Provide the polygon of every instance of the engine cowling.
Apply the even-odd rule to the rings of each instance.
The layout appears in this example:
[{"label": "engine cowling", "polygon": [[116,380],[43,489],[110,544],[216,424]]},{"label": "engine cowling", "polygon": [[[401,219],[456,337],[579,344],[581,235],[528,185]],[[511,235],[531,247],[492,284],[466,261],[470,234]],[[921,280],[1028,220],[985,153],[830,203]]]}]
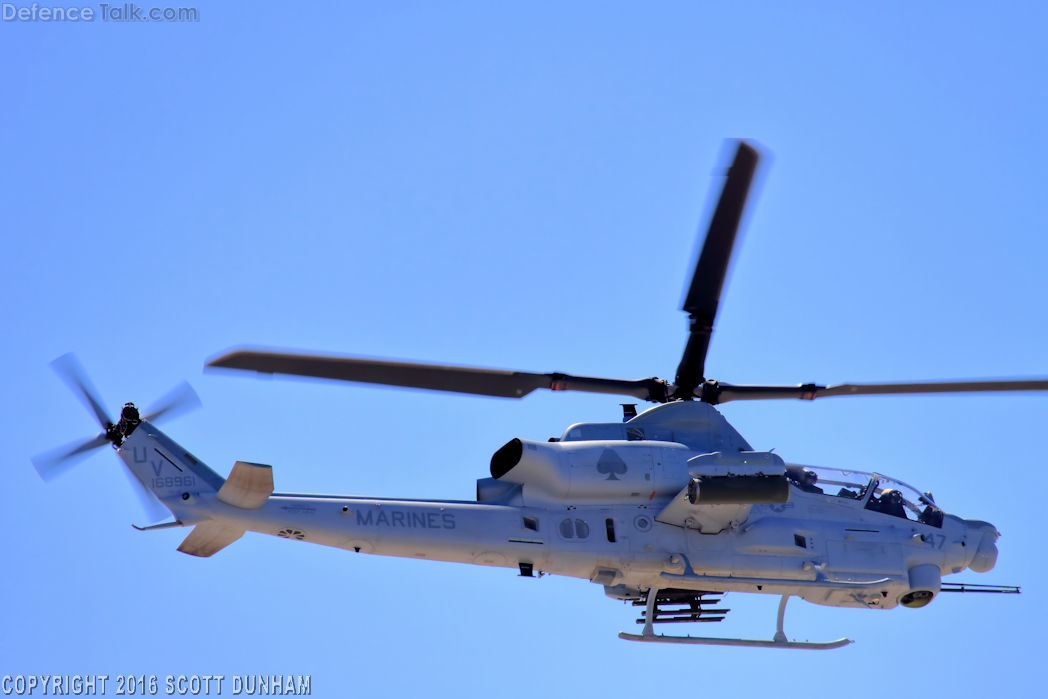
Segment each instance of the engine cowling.
[{"label": "engine cowling", "polygon": [[523,485],[525,495],[577,502],[595,501],[606,502],[633,502],[673,496],[679,491],[687,476],[687,460],[693,453],[681,444],[617,441],[537,442],[515,438],[495,452],[491,460],[491,476],[499,481]]}]

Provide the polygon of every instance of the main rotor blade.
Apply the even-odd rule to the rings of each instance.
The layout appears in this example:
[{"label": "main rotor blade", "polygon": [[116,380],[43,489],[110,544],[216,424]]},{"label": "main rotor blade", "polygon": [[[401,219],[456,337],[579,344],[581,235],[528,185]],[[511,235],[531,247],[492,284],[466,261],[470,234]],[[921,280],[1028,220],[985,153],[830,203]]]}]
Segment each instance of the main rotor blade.
[{"label": "main rotor blade", "polygon": [[690,324],[689,337],[676,376],[675,398],[690,399],[705,376],[704,366],[722,289],[749,190],[759,157],[758,152],[745,142],[739,141],[733,163],[728,171],[720,198],[711,220],[682,310],[689,312]]},{"label": "main rotor blade", "polygon": [[254,371],[262,373],[296,375],[366,383],[510,398],[520,398],[537,389],[568,390],[631,396],[646,401],[663,402],[667,401],[667,385],[660,379],[622,380],[572,376],[559,373],[546,374],[350,357],[297,354],[250,350],[234,350],[208,362],[206,366]]},{"label": "main rotor blade", "polygon": [[79,361],[73,353],[68,353],[59,357],[51,362],[52,368],[67,385],[79,396],[81,400],[95,416],[103,430],[114,423],[103,407],[98,392],[89,381],[86,373]]},{"label": "main rotor blade", "polygon": [[201,406],[199,397],[187,381],[183,381],[163,396],[141,417],[144,421],[155,422],[162,417],[170,418]]},{"label": "main rotor blade", "polygon": [[962,393],[1037,391],[1048,391],[1048,379],[1031,378],[1023,379],[982,380],[869,384],[843,384],[828,386],[809,384],[793,386],[734,385],[709,381],[702,386],[701,397],[703,401],[716,404],[736,400],[757,400],[790,398],[812,400],[817,398],[838,396]]}]

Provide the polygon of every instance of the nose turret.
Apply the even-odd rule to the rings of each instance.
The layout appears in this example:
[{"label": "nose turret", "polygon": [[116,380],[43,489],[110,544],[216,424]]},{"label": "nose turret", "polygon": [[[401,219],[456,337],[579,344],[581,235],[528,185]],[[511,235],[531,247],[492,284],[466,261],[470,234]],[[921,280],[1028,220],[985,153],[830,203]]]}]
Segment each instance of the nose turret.
[{"label": "nose turret", "polygon": [[974,572],[988,572],[995,566],[998,554],[996,541],[1000,534],[993,525],[987,522],[978,520],[964,520],[968,531],[966,539],[968,547],[976,547],[968,566]]}]

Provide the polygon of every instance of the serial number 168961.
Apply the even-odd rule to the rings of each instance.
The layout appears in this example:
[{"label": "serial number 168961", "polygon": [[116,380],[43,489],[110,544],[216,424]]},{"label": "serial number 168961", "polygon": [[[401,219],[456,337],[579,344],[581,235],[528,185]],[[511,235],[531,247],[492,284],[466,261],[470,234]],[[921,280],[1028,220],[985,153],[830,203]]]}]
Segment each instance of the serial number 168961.
[{"label": "serial number 168961", "polygon": [[195,486],[195,478],[192,476],[185,475],[181,476],[171,476],[159,477],[152,479],[152,487],[157,488],[189,488]]}]

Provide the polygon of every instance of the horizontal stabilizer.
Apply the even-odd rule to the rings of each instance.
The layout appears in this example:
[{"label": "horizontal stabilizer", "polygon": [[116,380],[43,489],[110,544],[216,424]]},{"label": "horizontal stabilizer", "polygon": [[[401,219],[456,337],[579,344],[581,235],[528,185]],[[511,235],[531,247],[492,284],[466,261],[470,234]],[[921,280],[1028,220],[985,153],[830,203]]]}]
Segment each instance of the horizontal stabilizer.
[{"label": "horizontal stabilizer", "polygon": [[273,492],[274,484],[272,473],[272,467],[268,465],[237,461],[234,466],[229,476],[217,493],[217,499],[227,504],[244,509],[256,509],[262,506]]},{"label": "horizontal stabilizer", "polygon": [[239,539],[245,533],[245,529],[233,526],[211,522],[205,522],[195,526],[192,532],[186,537],[178,548],[181,552],[200,557],[209,557]]}]

